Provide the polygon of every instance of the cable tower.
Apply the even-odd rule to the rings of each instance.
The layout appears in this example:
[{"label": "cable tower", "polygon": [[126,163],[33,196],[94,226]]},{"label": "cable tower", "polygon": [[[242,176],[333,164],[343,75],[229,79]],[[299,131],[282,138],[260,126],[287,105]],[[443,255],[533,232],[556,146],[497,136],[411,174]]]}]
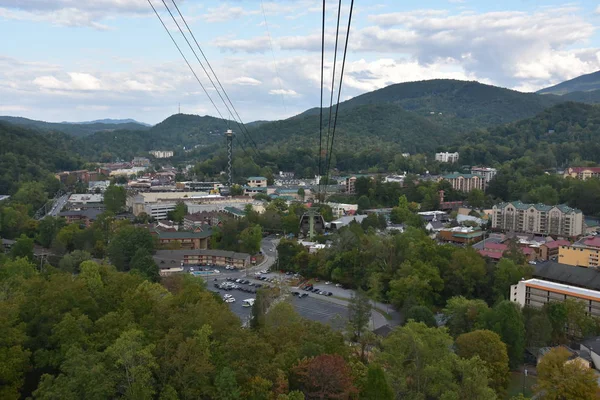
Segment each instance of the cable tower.
[{"label": "cable tower", "polygon": [[227,163],[228,175],[228,186],[231,190],[233,180],[232,173],[233,151],[233,136],[234,138],[233,132],[230,128],[226,131],[227,155],[228,159]]}]

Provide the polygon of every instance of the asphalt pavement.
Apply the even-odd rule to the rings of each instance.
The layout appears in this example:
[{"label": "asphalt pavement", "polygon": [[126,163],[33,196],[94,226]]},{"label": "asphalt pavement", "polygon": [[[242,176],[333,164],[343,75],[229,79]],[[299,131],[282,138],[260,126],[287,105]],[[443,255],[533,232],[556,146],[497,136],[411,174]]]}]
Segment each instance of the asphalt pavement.
[{"label": "asphalt pavement", "polygon": [[65,194],[57,199],[50,210],[47,214],[47,215],[52,216],[57,216],[61,211],[66,204],[69,198],[69,194]]}]

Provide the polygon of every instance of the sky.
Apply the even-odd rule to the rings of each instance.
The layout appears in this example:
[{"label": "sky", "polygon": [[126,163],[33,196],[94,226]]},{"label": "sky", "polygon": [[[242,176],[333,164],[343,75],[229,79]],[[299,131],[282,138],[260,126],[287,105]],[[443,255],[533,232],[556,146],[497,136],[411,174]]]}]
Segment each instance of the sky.
[{"label": "sky", "polygon": [[[178,16],[172,0],[150,0],[162,18],[214,102],[215,108],[175,47],[147,0],[0,0],[0,115],[11,115],[49,121],[85,121],[106,118],[131,118],[151,124],[158,123],[181,109],[182,113],[228,117],[228,111],[165,8],[165,4]],[[355,0],[341,96],[342,100],[395,83],[441,78],[469,80],[530,92],[600,69],[600,5],[595,1],[568,2],[552,0],[428,0],[412,1],[390,0]],[[322,0],[175,0],[217,76],[244,122],[283,119],[320,104]],[[326,0],[325,73],[324,103],[328,105],[332,76],[338,0]],[[342,0],[340,38],[335,80],[338,84],[351,0]]]}]

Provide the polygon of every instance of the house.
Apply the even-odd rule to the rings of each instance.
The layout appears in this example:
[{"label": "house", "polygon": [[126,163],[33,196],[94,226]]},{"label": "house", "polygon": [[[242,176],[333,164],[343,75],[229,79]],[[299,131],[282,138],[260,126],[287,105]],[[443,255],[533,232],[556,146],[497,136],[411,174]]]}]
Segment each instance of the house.
[{"label": "house", "polygon": [[574,243],[561,245],[558,250],[558,258],[561,263],[575,266],[592,267],[596,268],[600,265],[599,261],[600,253],[600,236],[592,236],[590,237],[585,237]]},{"label": "house", "polygon": [[[504,253],[508,248],[508,245],[505,243],[497,243],[492,241],[483,244],[483,247],[478,250],[481,255],[492,259],[498,261],[503,257]],[[533,248],[521,246],[521,250],[526,257],[527,260],[530,261],[537,259],[537,254]]]},{"label": "house", "polygon": [[433,221],[428,222],[426,226],[425,227],[426,231],[431,232],[436,232],[436,233],[445,228],[445,223],[435,220],[431,220]]},{"label": "house", "polygon": [[258,176],[252,176],[254,177],[249,177],[247,180],[247,186],[251,188],[266,188],[267,186],[267,179],[266,177]]},{"label": "house", "polygon": [[342,228],[343,227],[350,225],[350,223],[355,222],[359,224],[366,218],[367,218],[367,215],[351,215],[349,216],[344,216],[340,218],[329,223],[329,225],[330,229],[334,230],[338,230]]},{"label": "house", "polygon": [[251,265],[251,255],[246,253],[239,253],[230,251],[218,250],[196,249],[193,250],[186,249],[182,250],[157,250],[153,257],[160,269],[169,269],[175,267],[202,265],[206,265],[223,267],[230,265],[239,269],[243,269]]},{"label": "house", "polygon": [[564,205],[551,206],[543,204],[529,204],[518,201],[504,203],[500,203],[493,206],[492,227],[494,229],[511,232],[520,232],[537,234],[542,235],[553,235],[565,237],[575,237],[581,235],[583,231],[583,215],[581,211]]},{"label": "house", "polygon": [[442,152],[440,153],[436,153],[435,156],[435,160],[439,162],[446,163],[454,163],[458,161],[459,159],[459,154],[458,152],[452,153],[446,152]]},{"label": "house", "polygon": [[592,337],[579,342],[580,350],[582,351],[586,351],[589,355],[592,363],[592,367],[596,369],[596,370],[600,370],[600,336],[595,336],[597,337]]},{"label": "house", "polygon": [[131,163],[133,166],[138,167],[149,167],[151,164],[149,159],[145,157],[134,157]]},{"label": "house", "polygon": [[92,225],[94,221],[96,221],[99,215],[103,213],[104,210],[91,208],[85,209],[64,211],[59,213],[58,215],[66,219],[68,224],[74,223],[78,223],[84,225],[88,227]]},{"label": "house", "polygon": [[204,249],[208,249],[209,241],[212,234],[212,229],[189,231],[166,231],[154,228],[149,231],[155,238],[156,236],[159,245],[167,247],[170,245],[178,246],[183,249],[193,250]]},{"label": "house", "polygon": [[563,176],[564,178],[570,177],[576,179],[582,180],[586,180],[590,178],[596,178],[600,177],[600,167],[569,167],[564,171]]},{"label": "house", "polygon": [[269,190],[266,186],[262,187],[258,186],[255,187],[251,186],[243,186],[244,194],[246,196],[253,197],[257,195],[258,194],[263,194],[267,195],[269,194]]},{"label": "house", "polygon": [[[593,364],[591,356],[589,349],[585,348],[579,350],[575,350],[569,347],[562,345],[563,346],[558,346],[568,351],[570,355],[566,362],[567,364],[572,363],[577,363],[586,368],[592,368]],[[538,350],[537,364],[539,364],[542,358],[550,351],[556,347],[543,347]]]},{"label": "house", "polygon": [[541,252],[541,259],[546,260],[556,260],[559,254],[559,250],[561,246],[567,246],[571,244],[568,240],[560,239],[559,240],[555,240],[545,243],[540,246]]},{"label": "house", "polygon": [[1,239],[3,250],[4,248],[4,252],[8,252],[16,242],[15,240],[6,239],[3,238]]},{"label": "house", "polygon": [[159,150],[153,150],[148,153],[150,154],[156,158],[160,159],[164,158],[168,158],[173,157],[174,153],[173,151]]},{"label": "house", "polygon": [[472,174],[460,173],[454,172],[456,173],[448,174],[443,176],[438,180],[444,180],[448,181],[455,190],[467,193],[475,189],[484,190],[485,186],[485,182],[484,178],[478,175]]}]

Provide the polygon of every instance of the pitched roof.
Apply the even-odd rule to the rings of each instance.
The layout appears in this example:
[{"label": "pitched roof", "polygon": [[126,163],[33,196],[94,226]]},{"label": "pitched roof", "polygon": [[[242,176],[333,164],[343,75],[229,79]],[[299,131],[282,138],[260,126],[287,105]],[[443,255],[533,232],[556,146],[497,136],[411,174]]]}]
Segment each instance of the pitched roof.
[{"label": "pitched roof", "polygon": [[266,177],[258,176],[250,176],[252,177],[248,177],[247,180],[252,180],[256,181],[259,180],[267,180],[267,178]]},{"label": "pitched roof", "polygon": [[558,208],[561,212],[566,213],[581,213],[581,210],[574,208],[572,208],[564,204],[560,204],[555,206],[552,206],[540,203],[535,204],[531,203],[524,203],[520,201],[512,201],[510,202],[505,202],[497,204],[495,208],[504,208],[510,204],[516,209],[521,210],[526,210],[532,207],[539,211],[550,211],[554,207]]},{"label": "pitched roof", "polygon": [[570,245],[570,243],[568,240],[560,239],[561,240],[557,240],[545,243],[544,245],[549,249],[554,249],[564,245]]},{"label": "pitched roof", "polygon": [[493,259],[497,259],[498,260],[502,258],[502,252],[487,250],[488,249],[484,250],[479,250],[479,254],[485,257],[489,257]]},{"label": "pitched roof", "polygon": [[481,179],[481,176],[475,174],[467,173],[461,173],[456,172],[442,176],[443,179],[455,179],[461,177],[465,179],[468,179],[476,177]]},{"label": "pitched roof", "polygon": [[590,238],[584,239],[583,242],[584,245],[592,247],[600,247],[600,237],[596,236],[592,238]]},{"label": "pitched roof", "polygon": [[194,238],[192,239],[200,238],[200,239],[209,237],[213,234],[211,229],[207,229],[203,231],[194,232],[188,231],[163,231],[154,229],[151,233],[157,234],[160,239],[185,239]]}]

